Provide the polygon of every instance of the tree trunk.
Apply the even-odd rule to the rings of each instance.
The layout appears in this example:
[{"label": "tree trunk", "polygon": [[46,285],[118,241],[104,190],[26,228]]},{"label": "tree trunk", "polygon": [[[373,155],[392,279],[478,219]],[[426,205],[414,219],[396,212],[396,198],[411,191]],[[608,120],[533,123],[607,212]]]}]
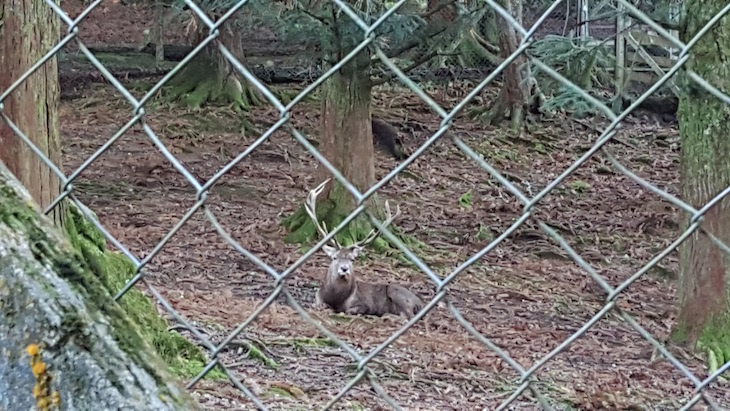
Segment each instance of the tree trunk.
[{"label": "tree trunk", "polygon": [[[6,90],[60,40],[59,17],[41,0],[0,0],[0,93]],[[2,102],[4,113],[57,168],[62,169],[58,116],[58,107],[60,101],[57,58],[53,56],[29,77]],[[41,207],[46,208],[58,197],[61,188],[59,179],[43,161],[14,132],[5,121],[0,120],[0,158],[28,190]],[[52,212],[51,217],[58,225],[62,224],[63,209],[57,206]]]},{"label": "tree trunk", "polygon": [[[533,77],[528,60],[523,53],[511,62],[503,71],[503,84],[497,99],[488,110],[487,117],[488,122],[492,124],[498,124],[505,119],[511,119],[511,129],[517,130],[523,126],[526,113],[535,112],[541,101],[541,95],[536,81]],[[508,58],[518,47],[522,39],[520,34],[501,16],[497,18],[499,31],[499,44],[500,54],[503,59]],[[522,11],[523,7],[522,0],[503,0],[503,6],[515,19],[518,23],[522,24]]]},{"label": "tree trunk", "polygon": [[163,0],[155,0],[155,10],[154,14],[155,20],[153,28],[153,37],[155,44],[155,59],[158,66],[164,62],[164,37],[163,33],[164,29],[164,7]]},{"label": "tree trunk", "polygon": [[124,409],[147,410],[193,410],[199,407],[176,382],[165,365],[140,335],[138,326],[128,317],[68,242],[45,216],[40,215],[36,204],[25,189],[0,162],[0,307],[0,410],[79,410]]},{"label": "tree trunk", "polygon": [[[204,50],[194,57],[168,84],[168,99],[172,101],[181,100],[190,107],[198,108],[209,103],[220,104],[232,104],[236,110],[246,110],[250,107],[261,104],[261,100],[258,91],[248,83],[220,52],[217,41],[213,41],[206,46]],[[220,28],[219,39],[238,60],[243,63],[244,59],[241,34],[234,29],[236,21],[229,21]],[[196,45],[201,42],[209,35],[206,27],[201,24],[200,29],[193,40]]]},{"label": "tree trunk", "polygon": [[[371,115],[370,111],[371,101],[371,89],[369,83],[368,71],[357,70],[354,65],[363,63],[364,59],[368,58],[367,54],[363,53],[323,84],[322,95],[321,138],[321,148],[323,155],[356,187],[363,193],[375,183],[374,156]],[[353,197],[336,183],[330,183],[323,193],[321,198],[330,198],[345,210],[354,209]],[[318,179],[322,181],[331,175],[326,169],[321,165],[318,169]]]},{"label": "tree trunk", "polygon": [[[676,341],[688,343],[693,346],[697,343],[708,350],[711,371],[728,360],[730,351],[730,310],[727,284],[730,279],[730,256],[724,255],[705,234],[697,231],[680,246],[680,281],[678,293],[679,311],[678,320],[673,335]],[[699,209],[730,184],[730,112],[724,103],[700,87],[692,84],[690,90],[681,98],[678,111],[681,137],[681,194],[683,199]],[[726,75],[730,70],[730,23],[725,18],[715,25],[693,48],[687,66],[724,93],[730,93],[730,81]],[[687,13],[686,24],[681,34],[683,41],[687,42],[717,13],[726,5],[724,0],[689,0],[686,4]],[[703,228],[730,246],[730,198],[726,197],[705,214]]]},{"label": "tree trunk", "polygon": [[[322,87],[322,106],[320,150],[326,159],[340,171],[346,179],[363,193],[376,183],[374,161],[373,128],[380,131],[382,124],[373,124],[371,118],[371,90],[369,74],[368,65],[369,57],[367,53],[362,52],[326,81]],[[335,228],[355,207],[354,197],[336,181],[332,179],[320,196],[317,208],[318,217],[330,228]],[[316,238],[317,232],[302,207],[283,223],[293,232],[286,239],[291,242],[305,242]],[[344,245],[353,243],[364,238],[372,227],[365,215],[361,214],[349,227],[338,234],[337,239]],[[317,180],[322,181],[331,176],[327,169],[320,165],[317,171]],[[368,203],[371,210],[377,214],[381,213],[375,194]],[[374,243],[377,249],[382,243]]]}]

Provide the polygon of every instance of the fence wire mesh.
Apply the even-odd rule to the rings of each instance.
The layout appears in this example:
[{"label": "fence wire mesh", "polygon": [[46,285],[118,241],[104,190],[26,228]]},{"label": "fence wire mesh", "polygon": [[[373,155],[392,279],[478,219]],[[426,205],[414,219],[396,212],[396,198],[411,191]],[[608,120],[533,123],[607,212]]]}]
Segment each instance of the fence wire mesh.
[{"label": "fence wire mesh", "polygon": [[[704,379],[698,378],[657,339],[617,304],[622,292],[698,230],[704,214],[730,192],[730,186],[701,208],[697,209],[638,176],[623,165],[604,147],[616,134],[624,119],[680,69],[689,59],[692,48],[730,9],[729,4],[686,43],[675,38],[626,0],[616,2],[680,49],[679,58],[674,66],[626,109],[617,115],[604,104],[542,62],[525,53],[542,23],[557,7],[565,7],[561,0],[553,1],[529,28],[525,28],[495,0],[485,0],[492,10],[507,21],[523,37],[517,49],[500,64],[457,105],[450,110],[444,109],[392,62],[375,41],[376,29],[407,1],[400,0],[380,16],[368,22],[363,20],[345,0],[333,0],[334,4],[362,29],[362,42],[286,105],[280,101],[219,39],[221,25],[248,5],[248,0],[241,0],[214,21],[191,0],[185,0],[185,4],[209,30],[209,34],[195,48],[139,100],[94,56],[79,38],[79,25],[103,0],[95,0],[74,20],[54,0],[44,0],[67,26],[66,34],[58,44],[0,95],[0,114],[10,128],[62,181],[62,193],[44,212],[49,212],[64,199],[70,199],[108,240],[134,263],[137,274],[113,297],[118,300],[137,283],[144,283],[154,297],[174,319],[187,328],[208,351],[211,361],[187,386],[191,388],[216,365],[223,369],[232,383],[262,410],[267,408],[253,391],[231,373],[219,359],[221,351],[279,297],[283,295],[294,310],[309,323],[333,341],[357,363],[355,376],[323,407],[328,410],[361,380],[366,380],[380,397],[395,409],[402,407],[387,393],[369,367],[372,361],[440,302],[444,301],[455,319],[478,341],[505,361],[520,375],[518,387],[497,409],[505,409],[528,390],[543,409],[555,409],[536,386],[536,372],[585,333],[612,310],[617,313],[684,375],[694,384],[695,395],[681,409],[690,409],[702,400],[712,409],[721,409],[703,390],[730,367],[728,362]],[[534,212],[543,198],[599,151],[622,173],[641,186],[675,205],[690,216],[690,225],[673,242],[617,287],[613,287],[586,262],[557,231],[538,219],[538,226],[562,247],[605,292],[605,305],[585,324],[527,369],[490,339],[480,333],[449,300],[449,285],[462,272],[496,247],[530,219],[536,219]],[[284,271],[279,272],[242,246],[224,229],[206,202],[208,192],[214,184],[280,128],[284,128],[331,173],[356,199],[357,207],[346,219]],[[542,71],[590,102],[611,121],[591,147],[576,161],[536,195],[531,196],[521,191],[455,133],[447,134],[454,117],[505,70],[521,54]],[[524,204],[523,214],[506,230],[442,279],[380,222],[365,206],[365,201],[417,159],[436,141],[449,137],[457,147]],[[361,192],[351,183],[289,122],[293,108],[366,47],[384,63],[402,83],[424,100],[441,119],[440,128],[423,144],[388,174],[365,192]],[[430,278],[436,289],[436,295],[410,320],[374,349],[363,354],[316,321],[291,294],[283,281],[363,211],[374,225],[424,273]],[[145,106],[162,87],[210,43],[215,43],[222,54],[279,112],[279,120],[234,159],[207,181],[199,181],[165,145],[146,121]],[[129,102],[131,119],[77,169],[67,176],[45,156],[3,111],[3,101],[21,86],[27,78],[73,40],[77,43],[79,50]],[[196,191],[196,203],[147,256],[141,259],[134,255],[103,226],[75,194],[73,184],[76,178],[136,124],[141,125],[148,138]],[[146,266],[161,252],[170,240],[195,214],[202,212],[223,238],[234,248],[270,276],[275,288],[265,301],[218,345],[213,343],[176,310],[147,279]],[[691,70],[687,76],[698,85],[727,104],[730,98]],[[724,253],[730,255],[730,248],[710,233],[705,232]]]}]

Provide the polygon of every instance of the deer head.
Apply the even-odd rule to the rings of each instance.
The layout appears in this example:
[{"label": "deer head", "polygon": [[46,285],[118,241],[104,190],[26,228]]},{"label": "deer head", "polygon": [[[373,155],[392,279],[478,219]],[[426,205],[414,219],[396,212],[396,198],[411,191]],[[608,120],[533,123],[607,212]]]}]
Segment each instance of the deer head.
[{"label": "deer head", "polygon": [[[347,247],[342,247],[333,236],[331,240],[331,245],[324,245],[323,249],[327,255],[332,259],[328,270],[328,277],[331,279],[349,280],[354,273],[353,264],[363,247],[374,240],[380,232],[373,228],[364,239],[354,244]],[[329,178],[318,186],[310,191],[305,202],[305,209],[312,220],[317,230],[322,237],[326,237],[328,233],[326,225],[319,222],[316,216],[316,197],[323,191],[325,186],[330,180]],[[386,219],[383,223],[384,228],[388,226],[402,213],[398,205],[394,216],[391,212],[387,199],[384,206],[386,213]]]},{"label": "deer head", "polygon": [[323,247],[324,252],[331,258],[331,263],[328,270],[328,278],[331,280],[340,280],[349,281],[354,273],[354,262],[358,255],[361,249],[358,245],[354,245],[347,247],[337,248],[325,245]]}]

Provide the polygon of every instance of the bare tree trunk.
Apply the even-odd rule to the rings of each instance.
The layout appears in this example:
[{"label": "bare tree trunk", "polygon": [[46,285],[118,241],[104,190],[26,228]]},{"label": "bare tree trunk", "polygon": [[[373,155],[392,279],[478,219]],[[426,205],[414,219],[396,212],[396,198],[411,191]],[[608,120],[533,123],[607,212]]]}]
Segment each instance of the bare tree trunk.
[{"label": "bare tree trunk", "polygon": [[[503,84],[498,98],[489,110],[488,119],[490,123],[497,124],[508,117],[511,121],[511,127],[516,130],[523,126],[526,113],[534,111],[536,106],[540,104],[540,94],[536,81],[532,75],[528,60],[525,55],[521,53],[503,72]],[[498,19],[500,56],[505,59],[516,51],[522,39],[521,35],[503,18],[499,15]],[[503,6],[515,19],[518,23],[522,24],[522,11],[523,7],[522,0],[503,0]]]},{"label": "bare tree trunk", "polygon": [[[327,160],[341,172],[345,178],[363,193],[376,183],[374,159],[373,128],[383,134],[383,124],[377,123],[373,125],[371,115],[371,86],[369,74],[369,56],[364,50],[332,76],[326,80],[322,87],[322,108],[320,150]],[[354,197],[333,178],[320,196],[320,204],[317,205],[318,217],[330,228],[337,226],[355,207]],[[296,213],[283,222],[292,232],[286,239],[291,242],[305,242],[316,238],[316,230],[301,206]],[[371,228],[371,224],[365,215],[361,214],[359,218],[351,223],[349,228],[341,231],[336,238],[343,244],[347,244],[363,239]],[[320,164],[317,171],[317,180],[322,181],[331,176],[328,170]],[[367,204],[374,213],[382,213],[375,194]],[[340,58],[347,53],[341,51],[333,55],[333,59]],[[377,240],[372,245],[383,244]]]},{"label": "bare tree trunk", "polygon": [[[59,17],[41,0],[0,0],[0,91],[6,90],[60,40]],[[58,107],[60,101],[57,58],[53,56],[2,102],[3,112],[58,168],[62,169],[58,116]],[[0,120],[0,159],[29,191],[34,199],[44,208],[50,205],[60,193],[60,181],[47,165],[14,132],[5,121]],[[51,216],[57,224],[62,224],[63,208],[56,206]]]},{"label": "bare tree trunk", "polygon": [[[730,256],[724,255],[705,233],[695,232],[680,248],[680,285],[678,295],[680,314],[672,337],[676,340],[707,349],[711,371],[730,359],[730,307],[728,298],[730,274]],[[699,209],[730,185],[730,112],[725,104],[698,86],[681,97],[678,113],[680,122],[682,179],[681,192],[683,199]],[[730,28],[730,22],[721,19],[694,47],[687,65],[711,84],[726,93],[730,92],[730,82],[726,74],[730,69],[730,37],[726,36]],[[689,0],[686,4],[687,14],[686,26],[681,33],[683,41],[689,41],[709,20],[725,6],[725,0],[702,1],[698,0]],[[726,197],[706,213],[702,227],[730,246],[730,198]]]},{"label": "bare tree trunk", "polygon": [[[371,90],[368,76],[356,68],[356,64],[362,64],[367,55],[363,53],[362,58],[357,58],[325,82],[322,93],[321,148],[323,155],[354,185],[363,192],[375,183],[374,154],[370,109],[371,101]],[[345,191],[338,188],[339,184],[330,183],[321,197],[331,199],[344,209],[354,209],[353,197]],[[324,180],[331,174],[321,165],[318,169],[318,180]]]},{"label": "bare tree trunk", "polygon": [[[370,108],[371,102],[371,91],[370,80],[366,70],[362,70],[369,58],[366,53],[362,53],[331,77],[323,84],[322,97],[321,138],[320,149],[325,158],[339,170],[349,182],[363,192],[375,184],[374,150]],[[355,207],[354,198],[346,189],[333,179],[326,187],[319,200],[321,204],[317,206],[318,216],[329,228],[335,228]],[[287,239],[292,242],[304,242],[315,238],[316,232],[305,211],[301,208],[284,223],[292,232]],[[363,213],[359,218],[350,223],[350,227],[340,232],[337,237],[342,244],[349,244],[364,238],[372,226]],[[320,164],[317,174],[318,181],[322,181],[331,176],[328,170]],[[372,211],[380,212],[375,194],[368,203]],[[377,246],[378,240],[373,244]]]}]

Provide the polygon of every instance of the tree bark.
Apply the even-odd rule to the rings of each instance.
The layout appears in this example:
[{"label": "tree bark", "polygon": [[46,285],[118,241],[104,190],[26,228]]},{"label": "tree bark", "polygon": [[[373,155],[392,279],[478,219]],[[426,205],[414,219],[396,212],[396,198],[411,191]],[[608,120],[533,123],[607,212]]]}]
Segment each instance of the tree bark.
[{"label": "tree bark", "polygon": [[1,410],[79,410],[124,409],[147,410],[198,410],[197,404],[174,380],[166,366],[141,336],[138,329],[63,236],[47,217],[39,214],[39,209],[26,190],[0,162],[0,280],[0,402]]},{"label": "tree bark", "polygon": [[[324,156],[356,187],[363,192],[375,184],[374,154],[370,105],[371,107],[371,89],[369,83],[368,71],[356,70],[357,64],[362,65],[368,57],[366,53],[362,53],[324,83],[322,93],[321,140],[321,149]],[[323,193],[321,198],[329,198],[345,209],[354,209],[353,198],[347,191],[341,190],[338,183],[330,183]],[[321,165],[318,169],[318,178],[321,182],[331,174]]]},{"label": "tree bark", "polygon": [[[730,353],[730,325],[728,287],[730,268],[730,257],[723,254],[707,235],[697,231],[680,246],[680,281],[678,293],[679,313],[673,336],[676,341],[685,342],[693,346],[697,343],[708,350],[710,367],[714,369],[729,359],[724,353]],[[681,97],[678,112],[681,140],[681,194],[683,199],[697,208],[702,207],[730,184],[730,111],[724,103],[700,87],[690,83],[691,89]],[[724,18],[712,28],[691,50],[692,57],[686,65],[724,93],[730,93],[730,81],[726,75],[730,70],[730,22]],[[686,26],[681,33],[682,40],[687,42],[717,13],[725,6],[724,0],[690,0],[686,3],[687,15]],[[706,213],[703,225],[705,229],[730,246],[730,198],[726,197]]]},{"label": "tree bark", "polygon": [[[323,83],[321,94],[322,105],[320,150],[325,158],[342,173],[345,178],[363,193],[376,183],[374,160],[373,129],[382,132],[382,124],[373,125],[371,115],[371,88],[368,68],[369,55],[363,51]],[[318,198],[317,216],[330,230],[338,225],[355,207],[354,197],[333,178]],[[316,238],[317,232],[302,206],[298,211],[282,223],[292,231],[287,240],[291,242],[305,242]],[[336,237],[341,244],[348,245],[364,238],[372,227],[366,215],[362,214],[357,219],[350,223],[350,227],[341,231]],[[383,214],[375,194],[367,201],[371,211],[377,214]],[[323,181],[332,176],[324,166],[319,165],[317,171],[317,181]],[[377,240],[374,244],[377,249],[384,244]]]},{"label": "tree bark", "polygon": [[[540,93],[536,81],[533,77],[527,57],[523,53],[511,62],[503,71],[503,84],[497,99],[489,110],[488,119],[490,123],[497,124],[507,118],[511,120],[511,128],[517,130],[523,126],[526,113],[536,111],[536,106],[540,104]],[[500,55],[504,60],[516,51],[522,39],[520,34],[501,16],[497,18],[499,31],[499,41]],[[515,19],[518,23],[522,24],[522,11],[523,7],[522,0],[503,0],[503,6]]]},{"label": "tree bark", "polygon": [[[0,91],[5,91],[60,40],[59,17],[41,0],[0,0]],[[57,59],[54,55],[3,101],[3,112],[57,168],[62,169],[58,116],[58,109],[60,97]],[[5,121],[0,120],[0,158],[29,191],[34,199],[44,208],[50,205],[60,193],[60,181],[47,165],[14,132]],[[63,209],[57,206],[52,212],[51,217],[58,224],[62,224]]]},{"label": "tree bark", "polygon": [[155,43],[155,57],[158,67],[164,60],[164,37],[163,33],[164,27],[164,7],[163,0],[155,0],[155,20],[153,28],[153,33],[152,37]]}]

